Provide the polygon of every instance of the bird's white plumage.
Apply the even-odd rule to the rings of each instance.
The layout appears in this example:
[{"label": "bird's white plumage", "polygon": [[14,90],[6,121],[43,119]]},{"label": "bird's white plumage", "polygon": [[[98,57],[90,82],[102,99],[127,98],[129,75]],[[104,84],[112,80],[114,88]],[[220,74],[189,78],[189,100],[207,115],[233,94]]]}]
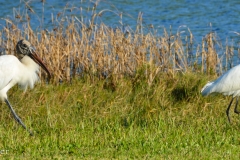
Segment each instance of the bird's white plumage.
[{"label": "bird's white plumage", "polygon": [[17,83],[25,90],[26,90],[28,86],[33,87],[35,82],[38,80],[38,76],[37,72],[39,71],[39,67],[30,57],[26,56],[23,57],[20,62],[17,57],[16,57],[12,55],[3,55],[1,56],[0,57],[0,97],[3,101],[5,97],[6,98],[7,98],[7,94],[6,94],[9,89]]},{"label": "bird's white plumage", "polygon": [[17,43],[16,48],[16,52],[18,56],[21,60],[20,60],[16,57],[12,55],[4,55],[0,56],[0,99],[6,103],[10,110],[15,120],[32,135],[34,134],[28,129],[16,113],[8,100],[7,95],[7,91],[16,84],[18,83],[22,88],[26,90],[29,85],[32,89],[34,85],[34,83],[38,80],[38,76],[37,72],[39,71],[39,65],[47,72],[49,79],[51,76],[51,74],[44,63],[42,61],[37,55],[31,45],[27,40],[21,40]]},{"label": "bird's white plumage", "polygon": [[225,73],[217,79],[215,81],[209,82],[205,85],[201,91],[202,95],[204,96],[208,95],[212,93],[221,93],[225,95],[232,95],[233,97],[238,96],[240,96],[240,65],[237,65]]}]

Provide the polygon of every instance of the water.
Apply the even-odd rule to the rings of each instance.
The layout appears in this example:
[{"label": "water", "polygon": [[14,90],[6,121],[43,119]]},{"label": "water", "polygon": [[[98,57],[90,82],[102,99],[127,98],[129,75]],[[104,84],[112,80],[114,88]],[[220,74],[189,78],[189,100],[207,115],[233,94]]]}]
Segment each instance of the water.
[{"label": "water", "polygon": [[[102,22],[111,27],[120,26],[120,21],[125,26],[136,27],[138,15],[142,11],[143,23],[145,30],[149,30],[147,26],[152,25],[161,32],[164,28],[169,29],[171,27],[173,33],[178,31],[190,29],[194,36],[194,41],[196,44],[200,44],[203,37],[211,31],[216,32],[220,40],[225,44],[226,38],[233,39],[235,43],[238,43],[239,37],[235,32],[240,32],[240,21],[239,17],[240,13],[240,0],[204,0],[200,1],[196,0],[152,0],[148,1],[142,0],[117,0],[99,1],[96,10],[98,12],[106,10],[101,17],[97,17],[97,22]],[[93,2],[86,0],[46,0],[44,4],[39,0],[31,0],[28,4],[34,12],[32,14],[26,7],[26,3],[21,0],[8,1],[0,0],[0,30],[6,22],[1,18],[7,18],[11,19],[15,22],[20,21],[13,17],[18,14],[23,15],[27,12],[29,13],[31,20],[31,25],[34,30],[40,30],[44,28],[51,29],[53,26],[51,19],[53,18],[61,23],[60,17],[58,20],[57,14],[61,12],[66,16],[75,16],[79,18],[83,18],[87,23],[91,16],[92,10],[95,1]],[[120,18],[119,14],[122,14],[122,19]],[[84,14],[84,17],[79,16]]]}]

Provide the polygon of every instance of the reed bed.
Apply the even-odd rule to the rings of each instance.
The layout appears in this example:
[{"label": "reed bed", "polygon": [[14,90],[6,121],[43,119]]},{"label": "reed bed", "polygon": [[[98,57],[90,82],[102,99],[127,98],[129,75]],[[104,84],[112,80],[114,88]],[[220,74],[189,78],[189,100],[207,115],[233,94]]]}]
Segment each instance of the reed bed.
[{"label": "reed bed", "polygon": [[[229,62],[232,62],[234,52],[234,48],[227,46],[225,50],[221,45],[217,38],[216,33],[211,32],[203,37],[201,44],[197,44],[194,40],[194,36],[188,27],[184,32],[178,30],[175,34],[171,29],[162,28],[160,31],[152,26],[147,26],[143,24],[141,12],[136,21],[136,29],[128,28],[127,30],[123,23],[114,28],[98,22],[97,20],[104,16],[105,10],[97,12],[96,8],[98,4],[98,1],[90,6],[91,16],[87,22],[75,16],[68,17],[64,16],[64,12],[53,15],[52,22],[52,30],[41,29],[38,31],[34,31],[31,26],[31,14],[35,11],[26,3],[24,3],[26,11],[22,15],[16,14],[14,19],[6,19],[5,27],[0,32],[0,46],[6,51],[1,54],[15,54],[14,48],[17,42],[23,38],[27,39],[35,46],[38,53],[47,64],[53,76],[52,82],[57,84],[60,82],[70,82],[74,78],[80,78],[85,75],[92,77],[105,78],[112,77],[117,80],[126,76],[135,76],[139,69],[143,69],[150,86],[155,76],[161,72],[165,72],[173,75],[177,72],[186,72],[190,71],[199,72],[210,74],[223,73],[223,65],[227,68]],[[222,55],[218,55],[218,48],[221,48]],[[41,73],[40,77],[46,78],[45,73]],[[121,21],[122,14],[116,13]],[[226,57],[226,61],[223,61],[223,57]],[[42,1],[43,7],[45,1]]]}]

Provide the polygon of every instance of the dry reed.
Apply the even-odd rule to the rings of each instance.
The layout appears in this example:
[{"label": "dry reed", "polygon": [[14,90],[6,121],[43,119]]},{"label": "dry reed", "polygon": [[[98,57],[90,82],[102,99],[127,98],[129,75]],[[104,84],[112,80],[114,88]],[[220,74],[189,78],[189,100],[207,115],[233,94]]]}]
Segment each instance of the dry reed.
[{"label": "dry reed", "polygon": [[[89,19],[89,23],[85,23],[80,19],[74,16],[65,18],[66,25],[58,22],[65,16],[58,13],[56,16],[56,22],[52,19],[54,26],[51,31],[43,30],[38,32],[33,30],[30,25],[31,20],[29,15],[35,11],[31,9],[31,12],[27,12],[23,15],[16,14],[15,19],[25,20],[24,25],[20,28],[18,24],[14,23],[13,20],[7,19],[4,29],[0,31],[0,46],[5,49],[5,54],[15,54],[14,49],[17,41],[23,38],[27,39],[31,42],[48,66],[53,75],[52,82],[56,83],[64,81],[69,83],[72,78],[81,77],[87,75],[94,77],[105,78],[113,76],[116,79],[126,76],[134,76],[139,68],[145,67],[145,75],[150,86],[156,75],[160,72],[167,72],[173,75],[177,72],[196,71],[211,73],[216,73],[217,67],[221,62],[215,48],[216,43],[215,34],[211,32],[205,36],[202,41],[202,45],[194,44],[193,35],[188,27],[184,35],[180,32],[173,34],[170,27],[170,31],[163,27],[163,34],[159,35],[153,25],[150,29],[146,29],[142,22],[141,12],[138,17],[136,30],[129,29],[126,31],[122,30],[123,26],[112,28],[102,23],[98,23],[94,20],[103,15],[103,10],[97,13],[95,9],[92,10],[92,15]],[[40,75],[44,78],[46,75],[43,73]],[[97,2],[93,7],[97,8]],[[123,14],[119,14],[120,20]],[[197,50],[193,47],[198,45]],[[226,57],[228,57],[228,52],[226,52]]]}]

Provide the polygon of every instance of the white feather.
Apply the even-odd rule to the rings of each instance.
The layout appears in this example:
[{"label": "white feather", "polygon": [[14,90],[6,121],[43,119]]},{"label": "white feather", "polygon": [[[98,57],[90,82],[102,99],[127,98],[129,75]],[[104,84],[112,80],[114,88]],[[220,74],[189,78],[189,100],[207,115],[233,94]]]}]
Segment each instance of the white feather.
[{"label": "white feather", "polygon": [[7,99],[7,91],[17,83],[25,90],[30,86],[31,88],[33,87],[35,82],[38,80],[38,76],[37,72],[39,71],[39,67],[30,57],[26,56],[22,57],[21,63],[15,56],[11,55],[2,55],[4,56],[0,56],[0,97],[2,100]]},{"label": "white feather", "polygon": [[213,82],[209,82],[205,85],[201,91],[202,95],[204,96],[208,95],[212,93],[221,93],[225,95],[232,95],[233,97],[238,96],[240,95],[240,65],[237,65],[225,73]]}]

